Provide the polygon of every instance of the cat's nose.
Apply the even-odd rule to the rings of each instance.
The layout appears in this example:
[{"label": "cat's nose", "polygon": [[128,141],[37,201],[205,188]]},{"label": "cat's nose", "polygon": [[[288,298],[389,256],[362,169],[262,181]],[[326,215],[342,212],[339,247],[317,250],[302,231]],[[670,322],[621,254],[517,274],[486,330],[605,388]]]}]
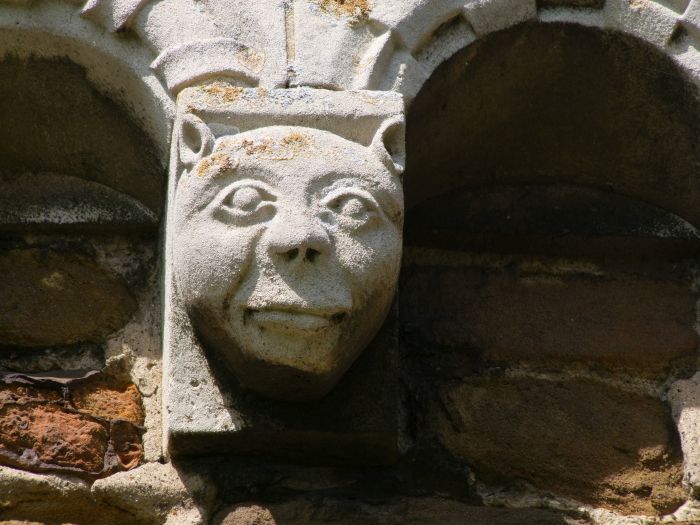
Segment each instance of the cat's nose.
[{"label": "cat's nose", "polygon": [[276,217],[266,233],[268,252],[275,260],[292,264],[303,262],[314,263],[320,258],[328,254],[331,247],[331,241],[327,231],[322,222],[317,218],[309,214],[288,214]]}]

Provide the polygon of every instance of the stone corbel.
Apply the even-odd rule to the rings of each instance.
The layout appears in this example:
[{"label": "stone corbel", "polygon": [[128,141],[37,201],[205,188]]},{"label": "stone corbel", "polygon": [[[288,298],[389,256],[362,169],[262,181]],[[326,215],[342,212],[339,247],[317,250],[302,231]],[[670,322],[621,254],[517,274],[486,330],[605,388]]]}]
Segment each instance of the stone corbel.
[{"label": "stone corbel", "polygon": [[218,83],[186,89],[180,94],[173,141],[166,248],[167,261],[165,350],[166,438],[170,454],[194,454],[204,450],[279,453],[276,443],[297,442],[290,456],[303,459],[305,447],[331,449],[341,443],[366,458],[375,456],[383,462],[395,455],[398,426],[395,325],[392,306],[401,259],[403,203],[401,176],[405,156],[403,104],[399,94],[380,92],[335,92],[305,88],[272,90],[247,89]]}]

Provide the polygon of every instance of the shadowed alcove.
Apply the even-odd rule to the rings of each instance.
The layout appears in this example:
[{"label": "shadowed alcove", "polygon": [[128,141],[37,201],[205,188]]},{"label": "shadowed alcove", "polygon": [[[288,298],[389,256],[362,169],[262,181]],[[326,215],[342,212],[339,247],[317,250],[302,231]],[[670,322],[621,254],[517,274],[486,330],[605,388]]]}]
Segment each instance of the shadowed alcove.
[{"label": "shadowed alcove", "polygon": [[523,484],[624,513],[661,514],[674,511],[684,500],[679,439],[663,396],[672,380],[695,373],[697,348],[695,279],[700,242],[700,110],[695,87],[668,55],[627,35],[570,24],[524,24],[483,37],[439,66],[408,110],[407,142],[405,251],[400,290],[402,342],[409,368],[417,377],[416,402],[436,424],[440,444],[473,468],[478,479],[500,487]]},{"label": "shadowed alcove", "polygon": [[429,245],[448,237],[459,244],[459,237],[501,236],[523,244],[522,236],[527,234],[547,248],[549,242],[564,243],[563,237],[595,239],[595,247],[601,244],[600,238],[698,240],[694,227],[700,223],[700,146],[696,139],[700,130],[700,110],[694,88],[668,56],[630,37],[572,25],[527,25],[488,36],[452,57],[436,71],[409,109],[407,145],[409,154],[405,180],[407,215],[406,228],[407,244]]},{"label": "shadowed alcove", "polygon": [[165,184],[164,159],[158,158],[156,145],[124,107],[103,95],[88,80],[85,72],[79,65],[64,59],[20,59],[9,56],[0,61],[0,173],[3,190],[0,196],[0,221],[3,229],[23,225],[48,228],[76,226],[88,227],[155,228],[162,209]]}]

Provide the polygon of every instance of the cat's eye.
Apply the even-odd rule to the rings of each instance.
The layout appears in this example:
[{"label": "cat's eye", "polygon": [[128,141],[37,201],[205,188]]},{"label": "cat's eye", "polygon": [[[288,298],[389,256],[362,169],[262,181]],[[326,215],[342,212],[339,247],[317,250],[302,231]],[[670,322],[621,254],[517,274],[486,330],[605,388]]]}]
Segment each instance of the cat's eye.
[{"label": "cat's eye", "polygon": [[379,205],[372,195],[367,191],[357,188],[342,187],[333,191],[323,199],[322,204],[332,212],[335,219],[339,225],[353,229],[357,229],[366,224],[379,215]]},{"label": "cat's eye", "polygon": [[259,181],[245,180],[236,182],[224,190],[217,200],[217,212],[224,218],[230,219],[237,223],[253,223],[269,219],[274,214],[276,198],[271,188]]}]

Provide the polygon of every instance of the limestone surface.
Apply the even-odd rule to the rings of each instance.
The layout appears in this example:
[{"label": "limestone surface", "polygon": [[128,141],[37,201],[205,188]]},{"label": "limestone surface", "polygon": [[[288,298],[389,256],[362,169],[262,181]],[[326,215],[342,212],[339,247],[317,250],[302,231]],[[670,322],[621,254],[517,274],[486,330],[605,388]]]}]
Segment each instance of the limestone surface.
[{"label": "limestone surface", "polygon": [[213,505],[216,488],[208,484],[207,480],[195,475],[180,474],[171,464],[161,464],[156,462],[97,481],[92,487],[92,494],[96,501],[110,507],[118,508],[127,513],[135,520],[147,523],[166,523],[170,525],[198,525],[207,523],[208,513],[207,509]]}]

